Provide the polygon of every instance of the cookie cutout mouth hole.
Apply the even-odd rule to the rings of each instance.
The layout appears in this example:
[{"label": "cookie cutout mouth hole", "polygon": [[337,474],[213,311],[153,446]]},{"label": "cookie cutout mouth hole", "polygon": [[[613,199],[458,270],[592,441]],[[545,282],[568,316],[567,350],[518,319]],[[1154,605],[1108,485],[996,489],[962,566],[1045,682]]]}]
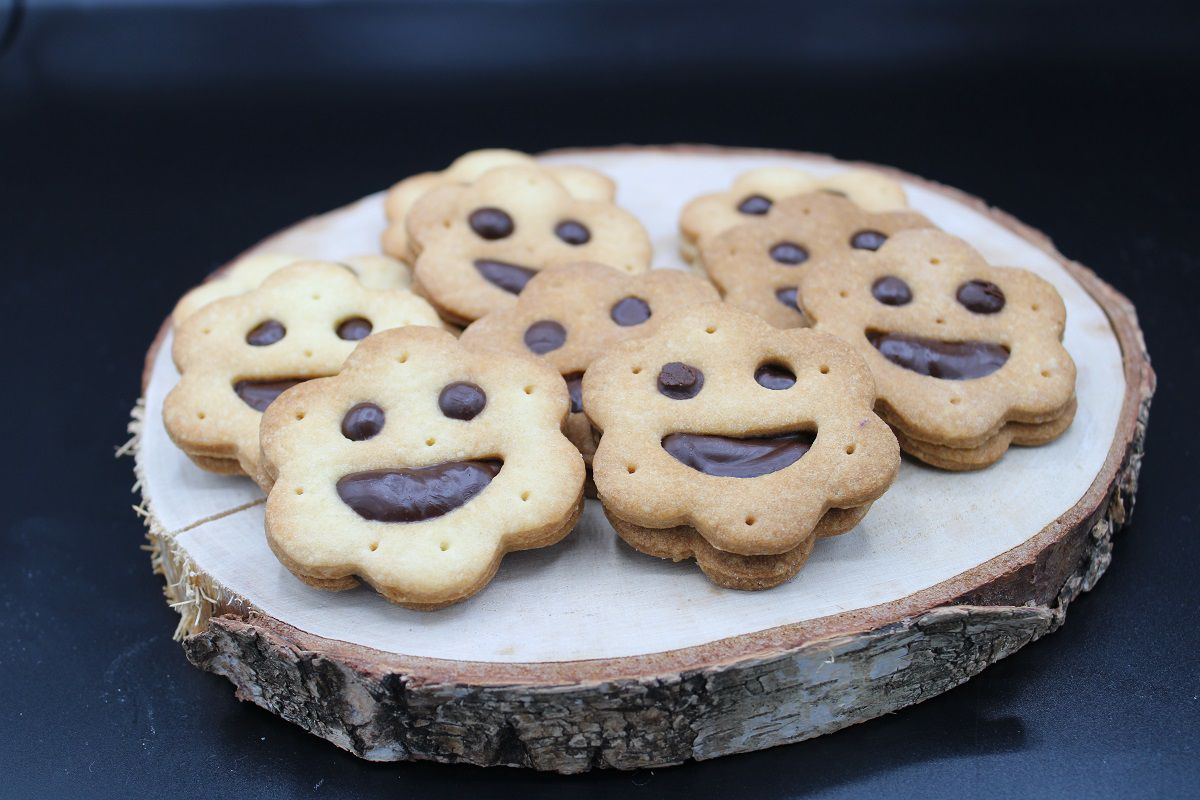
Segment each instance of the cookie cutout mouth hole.
[{"label": "cookie cutout mouth hole", "polygon": [[704,474],[717,477],[752,478],[773,473],[791,466],[809,451],[816,437],[816,431],[803,430],[771,436],[743,437],[689,433],[672,433],[663,438],[661,443],[664,450],[681,463]]},{"label": "cookie cutout mouth hole", "polygon": [[259,412],[264,412],[276,398],[285,391],[295,385],[305,382],[309,378],[284,378],[273,380],[241,380],[234,383],[232,388],[239,398],[249,406]]},{"label": "cookie cutout mouth hole", "polygon": [[364,520],[385,522],[419,522],[439,517],[464,505],[482,492],[502,469],[503,463],[499,458],[466,461],[451,461],[418,468],[381,469],[348,474],[337,480],[336,489],[341,500]]},{"label": "cookie cutout mouth hole", "polygon": [[578,372],[563,376],[567,386],[570,400],[570,411],[573,413],[580,413],[583,411],[582,394],[582,386],[583,372]]},{"label": "cookie cutout mouth hole", "polygon": [[921,375],[946,380],[966,380],[984,377],[1000,369],[1008,360],[1010,353],[1008,348],[997,343],[982,341],[949,341],[868,329],[865,336],[884,358],[893,364]]},{"label": "cookie cutout mouth hole", "polygon": [[499,288],[512,294],[520,294],[528,282],[536,274],[536,270],[506,262],[492,260],[480,259],[473,262],[475,269],[488,281]]}]

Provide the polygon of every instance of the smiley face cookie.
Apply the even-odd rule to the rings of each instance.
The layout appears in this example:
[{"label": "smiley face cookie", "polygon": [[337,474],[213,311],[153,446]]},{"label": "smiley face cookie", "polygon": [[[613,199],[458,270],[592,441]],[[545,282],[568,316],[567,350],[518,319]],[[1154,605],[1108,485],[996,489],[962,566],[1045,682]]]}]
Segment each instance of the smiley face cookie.
[{"label": "smiley face cookie", "polygon": [[[177,304],[172,314],[172,324],[177,329],[184,320],[205,305],[218,299],[245,293],[259,286],[270,275],[286,266],[306,259],[293,255],[274,253],[265,253],[245,256],[234,262],[215,276],[186,293]],[[379,255],[353,256],[338,262],[356,274],[364,286],[374,289],[409,288],[411,281],[408,267],[395,259]]]},{"label": "smiley face cookie", "polygon": [[851,253],[810,268],[801,279],[801,306],[818,330],[838,335],[860,352],[873,370],[878,391],[877,411],[893,426],[904,450],[927,463],[949,470],[982,469],[1000,458],[1011,444],[1036,445],[1051,441],[1066,431],[1075,413],[1075,365],[1062,344],[1066,308],[1054,287],[1026,269],[992,267],[964,241],[934,229],[898,232],[871,256]]},{"label": "smiley face cookie", "polygon": [[583,374],[592,362],[619,341],[652,334],[664,318],[681,309],[720,299],[710,283],[680,270],[662,269],[631,275],[601,264],[580,262],[539,272],[529,283],[512,308],[487,315],[468,326],[461,339],[465,345],[540,356],[564,377],[571,395],[571,411],[565,431],[589,464],[595,449],[593,431],[582,409],[581,387]]},{"label": "smiley face cookie", "polygon": [[724,303],[696,306],[669,317],[652,336],[623,342],[594,362],[583,378],[584,409],[602,435],[593,460],[593,474],[600,498],[617,533],[637,550],[674,561],[693,557],[711,581],[731,588],[760,589],[780,584],[798,573],[817,539],[851,529],[894,480],[899,464],[899,446],[885,423],[873,412],[874,390],[870,371],[850,346],[831,336],[806,329],[781,330]]},{"label": "smiley face cookie", "polygon": [[725,301],[756,314],[778,327],[796,327],[806,324],[796,304],[796,288],[804,272],[825,261],[856,251],[870,253],[876,250],[892,235],[901,230],[933,226],[925,217],[912,211],[867,212],[846,198],[824,193],[813,193],[791,197],[774,203],[768,214],[743,223],[701,242],[700,256],[708,276],[722,293]]},{"label": "smiley face cookie", "polygon": [[490,170],[471,186],[444,186],[421,197],[407,217],[411,245],[417,253],[414,282],[417,290],[429,299],[446,320],[457,323],[469,322],[491,312],[511,308],[529,280],[540,270],[578,261],[603,262],[631,275],[648,270],[652,249],[646,231],[631,214],[607,202],[577,199],[544,170],[526,167],[507,167]]},{"label": "smiley face cookie", "polygon": [[262,413],[281,392],[302,381],[335,373],[357,343],[372,332],[407,325],[440,325],[440,320],[427,302],[404,289],[368,289],[350,269],[337,263],[308,261],[293,264],[273,273],[255,290],[211,302],[186,318],[176,331],[172,355],[182,379],[165,400],[163,412],[167,433],[203,469],[230,474],[246,474],[258,479],[259,452],[258,431]]},{"label": "smiley face cookie", "polygon": [[433,189],[446,185],[470,185],[491,169],[508,166],[522,166],[542,169],[554,177],[573,196],[580,199],[611,202],[615,195],[615,184],[607,176],[583,167],[570,165],[542,166],[532,157],[516,151],[501,149],[484,149],[468,153],[458,158],[445,170],[412,176],[397,183],[388,192],[385,199],[385,210],[389,224],[382,237],[383,251],[397,258],[410,262],[415,255],[410,248],[405,222],[409,211],[422,196]]},{"label": "smiley face cookie", "polygon": [[283,565],[308,585],[331,590],[347,589],[363,580],[393,602],[417,609],[433,609],[459,601],[484,588],[506,552],[552,545],[569,532],[581,513],[584,468],[581,456],[560,430],[569,406],[566,387],[554,369],[530,357],[470,350],[444,331],[411,326],[374,335],[354,350],[337,376],[308,382],[284,394],[264,415],[261,429],[268,543]]},{"label": "smiley face cookie", "polygon": [[854,169],[820,178],[795,167],[776,166],[753,169],[738,176],[729,190],[701,196],[688,203],[680,216],[681,253],[687,262],[695,262],[701,242],[742,223],[767,214],[776,202],[796,195],[823,192],[844,197],[866,212],[885,212],[907,209],[906,194],[899,182],[877,171]]}]

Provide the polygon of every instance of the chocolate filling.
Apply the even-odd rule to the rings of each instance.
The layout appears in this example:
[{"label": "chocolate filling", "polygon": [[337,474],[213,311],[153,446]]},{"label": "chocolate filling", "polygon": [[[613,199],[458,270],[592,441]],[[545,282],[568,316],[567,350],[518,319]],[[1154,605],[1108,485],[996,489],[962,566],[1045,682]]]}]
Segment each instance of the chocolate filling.
[{"label": "chocolate filling", "polygon": [[263,412],[278,396],[291,387],[303,382],[308,378],[288,378],[284,379],[262,381],[250,380],[242,380],[233,384],[233,390],[245,403],[259,412]]},{"label": "chocolate filling", "polygon": [[572,413],[579,413],[583,411],[582,394],[582,385],[583,373],[575,373],[563,376],[567,386],[570,398],[570,409]]},{"label": "chocolate filling", "polygon": [[807,430],[783,435],[745,438],[687,433],[673,433],[663,438],[662,447],[680,462],[702,473],[719,477],[751,478],[773,473],[789,466],[801,458],[811,447],[816,434]]},{"label": "chocolate filling", "polygon": [[965,380],[983,377],[996,371],[1005,364],[1009,356],[1009,350],[1004,346],[990,342],[974,341],[950,342],[904,334],[867,331],[867,339],[890,362],[919,374],[946,380]]},{"label": "chocolate filling", "polygon": [[339,479],[336,486],[339,497],[360,516],[367,520],[387,522],[417,522],[441,516],[465,504],[481,492],[500,471],[503,462],[498,460],[477,460],[473,461],[454,461],[418,468],[381,469],[349,474]]},{"label": "chocolate filling", "polygon": [[475,268],[485,279],[502,289],[513,294],[520,294],[523,289],[530,279],[536,274],[535,270],[509,263],[491,260],[479,259],[474,262]]},{"label": "chocolate filling", "polygon": [[454,382],[445,386],[439,394],[438,406],[445,417],[468,422],[484,410],[487,401],[486,394],[478,385],[468,382]]}]

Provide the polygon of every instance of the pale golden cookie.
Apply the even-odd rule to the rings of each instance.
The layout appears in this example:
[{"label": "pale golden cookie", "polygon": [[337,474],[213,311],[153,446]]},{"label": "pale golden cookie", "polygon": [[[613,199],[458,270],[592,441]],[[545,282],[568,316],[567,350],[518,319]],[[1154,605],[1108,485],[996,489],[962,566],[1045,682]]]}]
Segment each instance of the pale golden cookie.
[{"label": "pale golden cookie", "polygon": [[[722,302],[694,307],[670,316],[653,335],[620,343],[590,366],[583,381],[584,410],[602,435],[593,460],[593,472],[600,499],[621,535],[637,549],[668,558],[696,557],[707,574],[720,584],[740,588],[765,588],[789,579],[800,569],[815,537],[848,531],[893,481],[899,464],[899,445],[886,424],[872,410],[875,388],[868,368],[849,346],[833,337],[805,329],[781,330]],[[729,559],[712,551],[757,559]]]},{"label": "pale golden cookie", "polygon": [[457,323],[470,322],[491,312],[511,308],[527,282],[540,270],[578,261],[600,261],[632,275],[649,269],[652,248],[646,231],[631,214],[607,202],[576,199],[544,170],[527,167],[504,167],[491,170],[470,186],[447,185],[425,194],[409,212],[407,222],[411,245],[417,253],[414,287],[431,301],[446,320]]},{"label": "pale golden cookie", "polygon": [[501,149],[483,149],[468,153],[458,158],[446,170],[419,174],[400,181],[389,190],[385,198],[385,210],[389,224],[381,238],[384,251],[397,258],[410,262],[415,255],[410,248],[405,222],[408,213],[416,202],[429,191],[444,185],[473,183],[489,170],[505,166],[523,166],[545,170],[563,185],[572,196],[585,200],[612,201],[615,195],[615,184],[606,176],[593,170],[573,165],[541,166],[533,157],[516,151]]},{"label": "pale golden cookie", "polygon": [[825,193],[813,193],[788,198],[775,203],[767,215],[753,218],[702,242],[700,256],[708,276],[722,293],[726,302],[759,315],[777,327],[799,327],[807,323],[795,304],[795,289],[806,272],[831,259],[838,259],[852,252],[872,253],[890,236],[903,229],[932,227],[932,223],[914,211],[866,212],[847,199]]},{"label": "pale golden cookie", "polygon": [[412,327],[372,335],[354,350],[337,376],[308,382],[284,394],[264,414],[261,435],[267,504],[267,541],[282,564],[308,585],[335,590],[352,587],[361,579],[393,602],[417,609],[438,608],[467,598],[488,583],[506,552],[552,545],[570,532],[582,510],[583,461],[559,428],[569,408],[566,388],[554,369],[530,357],[479,351],[462,346],[450,334],[430,328]]},{"label": "pale golden cookie", "polygon": [[999,460],[1011,443],[1033,445],[1052,440],[1068,428],[1075,412],[1075,364],[1061,343],[1067,312],[1054,286],[1027,270],[991,266],[963,240],[933,229],[895,233],[875,254],[849,253],[806,270],[800,286],[800,304],[817,329],[839,336],[861,353],[874,372],[878,393],[877,412],[895,428],[904,450],[924,461],[948,469],[978,469]]},{"label": "pale golden cookie", "polygon": [[371,332],[407,325],[441,325],[430,304],[405,289],[368,289],[351,270],[335,262],[296,262],[271,274],[254,290],[211,302],[186,318],[176,332],[171,356],[181,374],[180,382],[166,397],[163,413],[166,429],[173,441],[204,469],[231,474],[244,473],[259,480],[258,428],[263,409],[281,392],[296,382],[334,374],[359,340]]},{"label": "pale golden cookie", "polygon": [[899,182],[877,171],[854,169],[820,178],[796,167],[775,166],[753,169],[739,175],[729,190],[700,196],[689,202],[680,215],[680,251],[687,262],[695,262],[701,242],[737,225],[768,213],[775,203],[788,197],[816,192],[824,192],[845,197],[867,212],[882,212],[902,210],[907,207],[907,199],[903,188]]},{"label": "pale golden cookie", "polygon": [[582,412],[581,377],[591,363],[619,341],[652,334],[664,318],[678,310],[720,299],[714,287],[708,282],[678,270],[661,269],[633,275],[597,263],[579,263],[549,269],[535,275],[512,308],[487,315],[468,326],[461,339],[466,345],[541,356],[566,379],[573,407],[564,430],[589,464],[595,449],[592,427]]},{"label": "pale golden cookie", "polygon": [[[265,253],[244,256],[188,292],[180,299],[172,313],[172,324],[176,328],[188,317],[203,306],[220,298],[242,294],[259,286],[267,277],[285,266],[305,259],[294,255],[275,253]],[[408,266],[394,259],[379,254],[350,257],[338,262],[355,273],[364,286],[374,289],[409,288],[411,281]]]}]

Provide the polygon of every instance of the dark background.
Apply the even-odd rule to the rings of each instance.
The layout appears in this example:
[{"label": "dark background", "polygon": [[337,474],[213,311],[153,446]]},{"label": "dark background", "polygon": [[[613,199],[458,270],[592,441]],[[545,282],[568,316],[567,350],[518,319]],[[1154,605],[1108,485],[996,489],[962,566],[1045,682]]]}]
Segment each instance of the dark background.
[{"label": "dark background", "polygon": [[[0,589],[0,795],[99,797],[421,796],[787,796],[1040,797],[1195,796],[1200,793],[1197,544],[1196,321],[1200,279],[1196,106],[1200,96],[1200,31],[1195,4],[938,0],[812,4],[623,2],[179,3],[0,2],[0,48],[0,320],[7,341],[3,420],[7,450]],[[143,531],[130,510],[131,463],[112,458],[137,393],[142,354],[177,295],[249,244],[309,214],[325,211],[479,146],[548,147],[677,141],[798,148],[887,163],[971,191],[1050,234],[1064,253],[1089,265],[1137,304],[1159,378],[1136,517],[1118,540],[1113,564],[1098,588],[1072,605],[1067,626],[943,696],[894,715],[798,745],[676,768],[564,778],[523,771],[420,764],[370,765],[233,697],[229,683],[191,668],[170,636],[175,620],[139,546]]]}]

